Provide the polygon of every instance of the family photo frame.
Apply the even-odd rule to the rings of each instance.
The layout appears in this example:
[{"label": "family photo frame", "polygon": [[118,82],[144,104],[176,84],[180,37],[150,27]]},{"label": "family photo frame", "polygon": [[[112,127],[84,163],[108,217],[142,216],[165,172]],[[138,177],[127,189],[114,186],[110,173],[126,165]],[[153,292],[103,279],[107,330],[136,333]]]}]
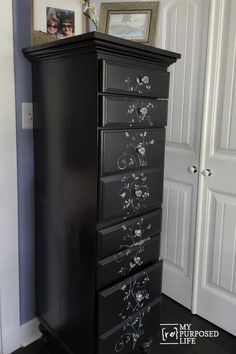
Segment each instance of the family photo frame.
[{"label": "family photo frame", "polygon": [[32,0],[32,44],[34,45],[39,44],[45,42],[67,38],[80,34],[84,32],[85,24],[85,19],[83,15],[82,6],[82,2],[75,0]]}]

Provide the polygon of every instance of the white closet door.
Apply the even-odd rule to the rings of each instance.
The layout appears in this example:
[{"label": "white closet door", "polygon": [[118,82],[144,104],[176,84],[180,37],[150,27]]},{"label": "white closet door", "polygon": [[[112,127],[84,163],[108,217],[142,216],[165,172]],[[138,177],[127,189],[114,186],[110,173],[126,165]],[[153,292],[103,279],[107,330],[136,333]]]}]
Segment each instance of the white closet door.
[{"label": "white closet door", "polygon": [[160,5],[158,40],[157,46],[181,53],[182,57],[171,69],[170,95],[168,117],[165,172],[162,237],[161,256],[164,260],[163,285],[163,293],[189,308],[191,308],[193,260],[195,232],[196,206],[198,174],[187,172],[190,165],[198,168],[199,162],[200,138],[203,96],[208,18],[209,0],[162,0]]},{"label": "white closet door", "polygon": [[212,0],[210,35],[209,42],[209,54],[207,70],[206,95],[206,102],[204,116],[204,125],[205,129],[203,149],[202,154],[203,158],[202,165],[204,174],[210,173],[206,169],[210,169],[213,175],[207,176],[201,175],[199,214],[199,230],[198,235],[200,240],[199,257],[196,263],[198,273],[194,311],[203,317],[236,336],[236,0],[231,0]]}]

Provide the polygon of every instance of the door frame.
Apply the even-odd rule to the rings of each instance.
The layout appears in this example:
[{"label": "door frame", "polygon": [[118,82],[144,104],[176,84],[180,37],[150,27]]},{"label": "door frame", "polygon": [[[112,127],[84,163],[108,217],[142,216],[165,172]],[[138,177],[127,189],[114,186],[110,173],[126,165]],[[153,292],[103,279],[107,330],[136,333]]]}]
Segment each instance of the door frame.
[{"label": "door frame", "polygon": [[5,1],[0,3],[0,13],[4,14],[4,21],[0,22],[0,33],[4,33],[0,43],[0,50],[3,54],[0,59],[0,105],[1,109],[0,124],[0,185],[2,192],[0,203],[0,228],[2,232],[0,234],[0,334],[0,352],[7,354],[19,348],[20,346],[20,313],[19,290],[19,265],[18,242],[18,207],[17,184],[17,159],[16,136],[15,90],[14,69],[13,17],[12,1]]}]

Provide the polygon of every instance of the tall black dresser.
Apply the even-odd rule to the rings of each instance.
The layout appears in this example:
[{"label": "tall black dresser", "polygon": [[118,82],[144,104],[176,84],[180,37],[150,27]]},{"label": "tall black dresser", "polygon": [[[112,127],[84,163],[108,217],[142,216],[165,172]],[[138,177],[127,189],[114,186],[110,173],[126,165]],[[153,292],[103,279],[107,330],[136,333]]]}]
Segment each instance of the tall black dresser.
[{"label": "tall black dresser", "polygon": [[179,58],[179,54],[139,44],[95,32],[23,50],[25,56],[32,62],[34,115],[36,249],[36,309],[41,331],[54,337],[68,353],[89,354],[138,353],[151,345],[151,337],[158,330],[162,273],[162,263],[159,259],[165,135],[169,85],[169,74],[166,69]]}]

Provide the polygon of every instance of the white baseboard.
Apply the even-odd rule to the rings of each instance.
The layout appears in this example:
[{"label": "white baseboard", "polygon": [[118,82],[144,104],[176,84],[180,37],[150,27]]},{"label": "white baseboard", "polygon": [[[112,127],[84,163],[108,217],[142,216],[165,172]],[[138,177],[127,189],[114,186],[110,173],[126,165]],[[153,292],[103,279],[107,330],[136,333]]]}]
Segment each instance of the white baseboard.
[{"label": "white baseboard", "polygon": [[35,318],[30,321],[20,326],[20,334],[21,346],[24,347],[32,343],[41,337],[41,334],[38,328],[39,322],[37,318]]}]

